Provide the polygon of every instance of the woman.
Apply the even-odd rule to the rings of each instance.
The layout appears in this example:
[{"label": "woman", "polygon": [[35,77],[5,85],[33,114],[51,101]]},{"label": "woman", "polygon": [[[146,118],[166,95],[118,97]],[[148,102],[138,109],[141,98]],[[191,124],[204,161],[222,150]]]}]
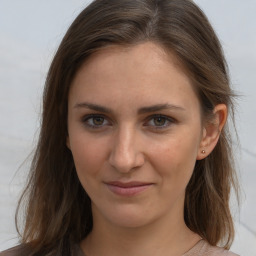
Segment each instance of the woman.
[{"label": "woman", "polygon": [[42,125],[38,145],[31,167],[30,178],[19,205],[27,198],[26,221],[21,234],[21,245],[0,255],[68,255],[91,256],[140,255],[236,255],[228,251],[234,237],[233,222],[229,207],[230,189],[238,190],[233,162],[230,138],[226,122],[228,114],[232,116],[232,96],[225,61],[220,44],[210,24],[202,12],[191,0],[95,0],[75,20],[64,37],[50,67],[44,92]]}]

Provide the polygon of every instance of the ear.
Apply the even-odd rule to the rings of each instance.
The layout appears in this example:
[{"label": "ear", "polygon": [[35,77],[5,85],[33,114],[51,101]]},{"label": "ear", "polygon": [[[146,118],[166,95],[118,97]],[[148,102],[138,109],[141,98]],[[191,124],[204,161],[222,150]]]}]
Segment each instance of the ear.
[{"label": "ear", "polygon": [[217,105],[216,105],[213,111],[214,116],[212,121],[206,123],[203,128],[202,136],[200,144],[198,151],[197,160],[199,160],[203,159],[209,155],[212,152],[216,145],[219,139],[220,135],[221,132],[226,122],[227,118],[227,106],[224,104],[219,104]]}]

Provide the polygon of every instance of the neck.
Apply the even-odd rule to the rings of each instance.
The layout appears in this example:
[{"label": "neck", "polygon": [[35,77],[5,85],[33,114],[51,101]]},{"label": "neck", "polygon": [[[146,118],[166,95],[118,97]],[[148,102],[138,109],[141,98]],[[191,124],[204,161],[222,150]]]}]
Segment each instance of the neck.
[{"label": "neck", "polygon": [[121,255],[123,256],[144,255],[151,256],[156,255],[167,256],[173,256],[182,255],[190,249],[200,240],[199,236],[191,231],[186,225],[183,218],[179,219],[175,218],[162,218],[150,224],[140,227],[127,228],[121,227],[108,222],[98,219],[95,222],[92,232],[81,242],[81,247],[86,256],[95,256],[93,255],[102,256],[117,256]]}]

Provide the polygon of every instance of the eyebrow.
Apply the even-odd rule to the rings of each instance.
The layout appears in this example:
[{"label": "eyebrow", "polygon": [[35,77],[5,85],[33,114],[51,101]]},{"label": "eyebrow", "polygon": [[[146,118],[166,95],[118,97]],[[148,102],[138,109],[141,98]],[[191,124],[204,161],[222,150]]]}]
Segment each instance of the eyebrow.
[{"label": "eyebrow", "polygon": [[[156,112],[162,110],[176,110],[183,111],[185,110],[183,107],[175,105],[169,104],[157,104],[155,105],[143,107],[138,110],[138,114],[143,114],[152,112]],[[114,112],[109,108],[96,104],[85,102],[81,103],[77,103],[74,107],[75,108],[85,108],[93,110],[100,112],[101,112],[110,114]]]},{"label": "eyebrow", "polygon": [[180,110],[184,111],[185,109],[183,107],[175,105],[169,104],[157,104],[155,105],[143,107],[138,110],[138,114],[142,114],[150,112],[156,112],[162,110]]},{"label": "eyebrow", "polygon": [[74,106],[74,108],[85,108],[101,112],[106,113],[110,113],[114,112],[110,109],[106,107],[99,105],[91,103],[83,102],[84,103],[79,103]]}]

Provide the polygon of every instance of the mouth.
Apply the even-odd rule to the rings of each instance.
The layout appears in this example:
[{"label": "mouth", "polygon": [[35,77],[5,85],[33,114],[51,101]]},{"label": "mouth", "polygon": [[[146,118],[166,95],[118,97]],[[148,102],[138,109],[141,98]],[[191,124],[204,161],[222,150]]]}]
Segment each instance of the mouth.
[{"label": "mouth", "polygon": [[152,186],[153,186],[153,183],[148,183],[135,181],[129,182],[111,181],[113,182],[107,182],[105,183],[110,191],[117,195],[122,196],[133,196],[141,193],[146,190]]}]

